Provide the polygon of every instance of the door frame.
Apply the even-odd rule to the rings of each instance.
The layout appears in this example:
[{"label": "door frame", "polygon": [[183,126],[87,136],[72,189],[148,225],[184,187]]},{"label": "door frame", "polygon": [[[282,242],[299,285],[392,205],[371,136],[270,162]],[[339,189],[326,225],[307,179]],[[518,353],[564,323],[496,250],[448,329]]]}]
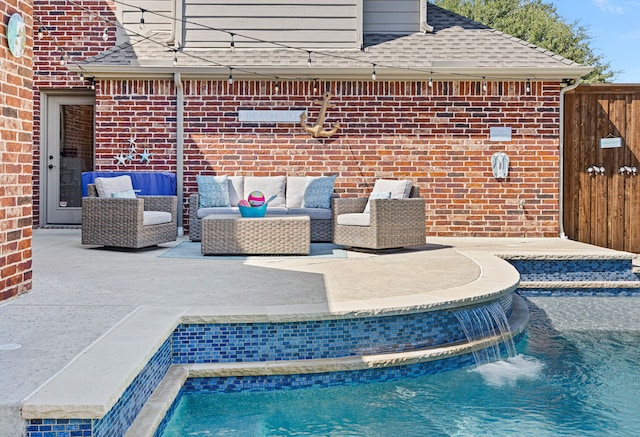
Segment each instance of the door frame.
[{"label": "door frame", "polygon": [[[94,118],[93,122],[94,134],[93,145],[94,167],[95,165],[95,92],[84,90],[77,91],[69,90],[42,90],[40,94],[40,130],[39,134],[40,144],[39,181],[38,180],[40,204],[39,207],[40,226],[45,227],[49,225],[53,226],[60,225],[57,223],[50,223],[49,211],[50,193],[48,169],[48,159],[50,144],[49,132],[51,127],[49,122],[50,116],[49,105],[52,99],[66,98],[78,100],[78,104],[89,104],[89,100],[94,107]],[[73,208],[78,209],[76,223],[68,223],[72,225],[81,225],[81,209]]]}]

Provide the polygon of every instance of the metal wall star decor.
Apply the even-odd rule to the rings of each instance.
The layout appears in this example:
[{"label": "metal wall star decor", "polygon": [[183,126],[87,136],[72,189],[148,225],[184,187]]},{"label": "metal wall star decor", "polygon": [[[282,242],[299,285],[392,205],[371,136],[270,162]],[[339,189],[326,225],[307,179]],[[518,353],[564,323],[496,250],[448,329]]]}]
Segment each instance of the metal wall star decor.
[{"label": "metal wall star decor", "polygon": [[144,163],[146,161],[147,164],[150,164],[150,159],[152,156],[151,152],[150,154],[148,150],[149,149],[144,149],[143,153],[140,153],[140,163]]},{"label": "metal wall star decor", "polygon": [[150,164],[150,160],[152,156],[148,149],[145,148],[142,153],[138,153],[137,151],[135,138],[132,136],[128,141],[129,146],[128,151],[120,153],[114,156],[115,161],[115,165],[119,168],[121,166],[127,166],[127,164],[133,164],[136,158],[136,154],[140,157],[139,163],[144,164]]},{"label": "metal wall star decor", "polygon": [[137,153],[135,138],[131,137],[128,142],[129,142],[129,153],[128,153],[126,158],[129,163],[130,163],[134,160]]},{"label": "metal wall star decor", "polygon": [[126,164],[127,156],[123,153],[119,153],[121,154],[115,155],[116,165],[118,167],[120,167],[120,165],[126,166]]}]

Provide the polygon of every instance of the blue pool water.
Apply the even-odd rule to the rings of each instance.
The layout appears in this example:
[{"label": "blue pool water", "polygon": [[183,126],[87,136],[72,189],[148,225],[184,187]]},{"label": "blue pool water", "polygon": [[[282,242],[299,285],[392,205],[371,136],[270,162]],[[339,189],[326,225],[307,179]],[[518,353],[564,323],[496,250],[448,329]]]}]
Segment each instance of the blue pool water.
[{"label": "blue pool water", "polygon": [[[491,435],[548,436],[640,436],[640,331],[638,327],[640,299],[620,300],[626,317],[635,318],[635,324],[618,323],[615,327],[603,326],[608,320],[597,307],[590,318],[590,307],[581,307],[582,297],[561,303],[557,312],[562,315],[562,323],[551,323],[547,309],[531,304],[531,322],[524,339],[518,343],[517,356],[506,361],[412,379],[341,387],[226,394],[184,394],[162,436],[170,436],[468,436]],[[593,326],[596,314],[602,318],[602,323]]]}]

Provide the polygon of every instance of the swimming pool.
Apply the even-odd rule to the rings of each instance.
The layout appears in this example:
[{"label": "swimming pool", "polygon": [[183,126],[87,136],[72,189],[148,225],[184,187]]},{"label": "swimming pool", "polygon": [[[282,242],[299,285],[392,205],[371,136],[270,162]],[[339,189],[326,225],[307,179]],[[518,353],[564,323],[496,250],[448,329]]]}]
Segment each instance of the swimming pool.
[{"label": "swimming pool", "polygon": [[514,435],[547,436],[566,435],[597,436],[603,435],[634,436],[640,432],[640,336],[640,301],[636,298],[544,298],[529,299],[531,319],[525,337],[518,344],[518,356],[514,359],[484,366],[395,381],[338,387],[223,394],[183,394],[162,436],[217,435],[246,435],[253,436],[298,435],[384,436],[393,435]]}]

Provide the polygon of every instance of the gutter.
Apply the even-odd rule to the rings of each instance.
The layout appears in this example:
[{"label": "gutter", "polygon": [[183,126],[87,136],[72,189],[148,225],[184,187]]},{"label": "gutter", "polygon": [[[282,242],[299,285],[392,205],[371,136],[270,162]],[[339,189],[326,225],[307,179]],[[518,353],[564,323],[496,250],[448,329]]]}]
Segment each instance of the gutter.
[{"label": "gutter", "polygon": [[179,237],[184,235],[183,218],[183,206],[184,158],[184,92],[182,84],[181,75],[179,72],[174,72],[174,81],[176,88],[176,171],[177,193],[177,213],[178,233]]},{"label": "gutter", "polygon": [[[414,70],[403,68],[378,68],[377,75],[379,81],[396,80],[428,80],[428,73],[432,72],[434,81],[451,80],[474,80],[500,81],[505,80],[560,81],[568,77],[584,76],[590,72],[592,68],[578,67],[554,68],[539,68],[534,71],[530,68],[491,68],[475,66],[462,63],[458,66],[446,67],[431,63],[418,67]],[[287,76],[311,80],[368,80],[371,76],[371,64],[363,61],[368,66],[346,67],[321,67],[309,69],[306,65],[302,66],[265,66],[253,67],[237,66],[241,69],[250,68],[252,72],[244,74],[240,71],[234,71],[234,80],[275,80],[276,75],[282,78],[285,70]],[[132,65],[69,65],[67,69],[79,73],[84,70],[85,75],[89,74],[101,79],[165,79],[173,76],[172,58],[158,61],[147,61],[143,64],[136,63]],[[182,78],[190,80],[227,80],[229,72],[228,67],[216,67],[180,66]]]},{"label": "gutter", "polygon": [[562,88],[560,92],[560,105],[559,110],[560,112],[559,117],[560,121],[559,140],[559,211],[559,237],[564,239],[568,238],[567,237],[564,231],[564,203],[563,199],[564,193],[564,140],[565,129],[564,126],[565,117],[564,113],[565,107],[565,94],[570,91],[576,89],[580,84],[580,77],[573,79],[573,84]]}]

